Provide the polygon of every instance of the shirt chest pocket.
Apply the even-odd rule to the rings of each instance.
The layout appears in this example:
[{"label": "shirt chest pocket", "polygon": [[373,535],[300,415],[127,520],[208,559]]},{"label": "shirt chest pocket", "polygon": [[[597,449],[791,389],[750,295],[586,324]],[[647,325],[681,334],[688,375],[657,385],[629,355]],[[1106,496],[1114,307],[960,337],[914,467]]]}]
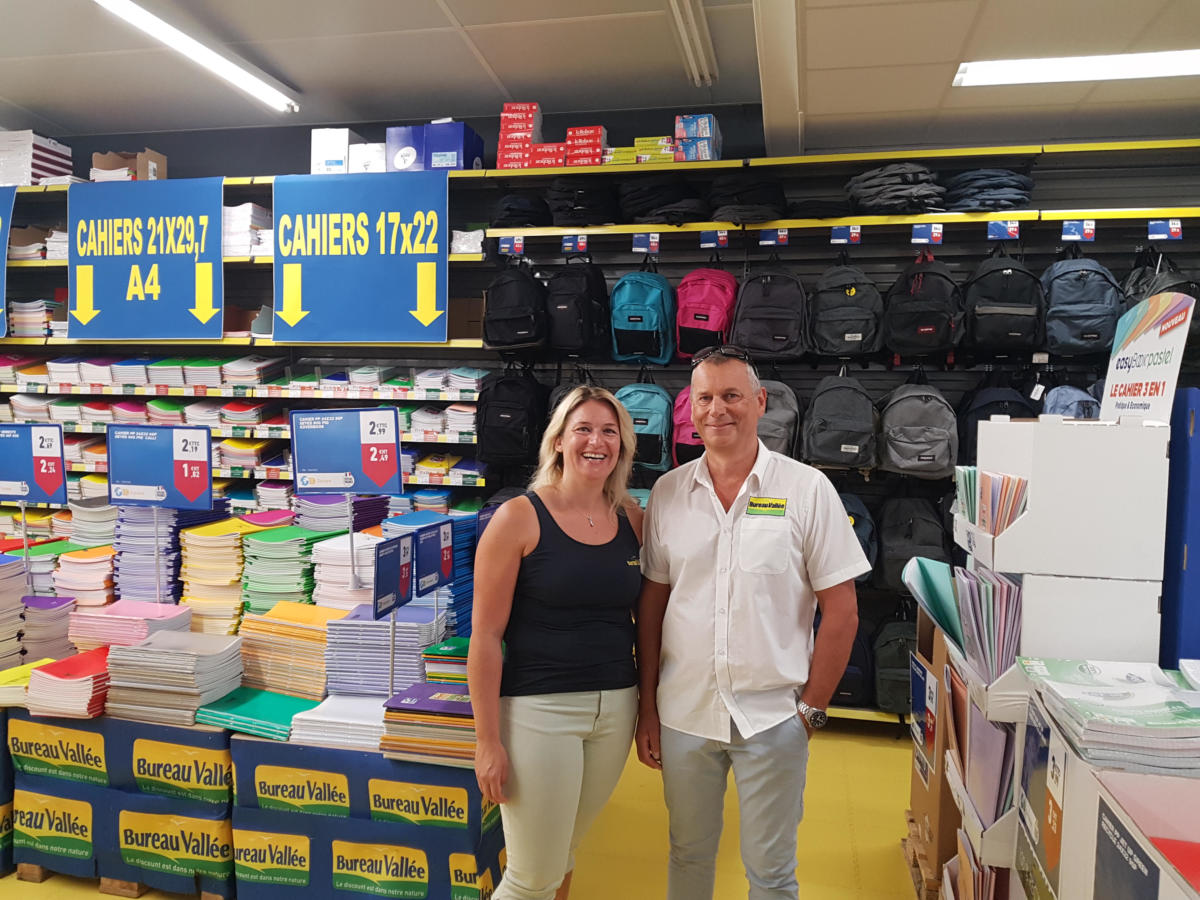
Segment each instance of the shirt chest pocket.
[{"label": "shirt chest pocket", "polygon": [[790,554],[792,537],[790,525],[787,519],[782,517],[746,517],[740,525],[739,532],[738,566],[745,572],[756,574],[781,574],[786,570]]}]

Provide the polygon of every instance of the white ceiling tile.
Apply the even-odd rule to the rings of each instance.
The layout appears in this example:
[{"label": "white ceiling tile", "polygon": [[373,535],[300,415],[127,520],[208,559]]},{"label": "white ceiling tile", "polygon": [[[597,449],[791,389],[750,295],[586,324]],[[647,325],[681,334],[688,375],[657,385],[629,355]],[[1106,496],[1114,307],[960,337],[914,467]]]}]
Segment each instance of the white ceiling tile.
[{"label": "white ceiling tile", "polygon": [[724,103],[761,102],[761,95],[752,9],[748,4],[715,7],[708,9],[709,26],[718,65],[719,77],[712,90],[714,101]]},{"label": "white ceiling tile", "polygon": [[831,70],[813,70],[808,73],[806,114],[816,116],[872,113],[887,114],[912,110],[929,110],[952,80],[955,69],[953,64],[928,65]]},{"label": "white ceiling tile", "polygon": [[1159,50],[1191,49],[1200,47],[1200,4],[1193,0],[1172,0],[1155,16],[1144,16],[1139,12],[1139,20],[1147,22],[1146,26],[1140,30],[1135,26],[1130,32],[1137,35],[1127,48],[1130,52],[1145,52]]},{"label": "white ceiling tile", "polygon": [[80,0],[40,0],[36,2],[22,2],[18,0],[0,0],[0,59],[143,49],[159,46],[157,42],[94,3]]},{"label": "white ceiling tile", "polygon": [[956,60],[977,10],[976,0],[950,0],[942,2],[890,6],[809,9],[805,22],[805,64],[808,69],[823,69],[871,65],[884,66],[924,64]]},{"label": "white ceiling tile", "polygon": [[317,2],[310,0],[208,0],[196,4],[190,0],[175,0],[185,4],[184,10],[224,39],[237,42],[291,38],[305,38],[404,31],[453,26],[435,0],[403,0],[399,2],[384,0],[338,0],[334,2]]},{"label": "white ceiling tile", "polygon": [[1071,105],[1082,101],[1092,88],[1092,83],[1062,83],[1056,84],[962,87],[951,87],[944,97],[943,109],[976,109],[1030,107]]},{"label": "white ceiling tile", "polygon": [[[878,6],[882,7],[901,6],[918,7],[928,2],[942,2],[942,0],[807,0],[806,5],[810,9],[833,7],[866,6]],[[980,0],[973,0],[973,2],[980,2]]]},{"label": "white ceiling tile", "polygon": [[985,0],[979,20],[965,49],[964,61],[1110,54],[1126,51],[1141,22],[1150,21],[1168,0],[1140,0],[1135,6],[1124,0]]},{"label": "white ceiling tile", "polygon": [[[1200,96],[1200,76],[1193,76],[1119,81],[1095,82],[1090,85],[1091,90],[1086,97],[1086,106],[1105,104],[1124,104],[1134,107],[1142,103],[1155,102],[1191,101],[1194,105]],[[1178,123],[1191,134],[1200,124],[1200,104],[1193,106],[1194,111],[1189,121]]]},{"label": "white ceiling tile", "polygon": [[588,0],[584,3],[555,0],[447,0],[447,6],[463,26],[498,24],[517,24],[527,22],[549,21],[568,18],[662,12],[666,9],[666,0]]}]

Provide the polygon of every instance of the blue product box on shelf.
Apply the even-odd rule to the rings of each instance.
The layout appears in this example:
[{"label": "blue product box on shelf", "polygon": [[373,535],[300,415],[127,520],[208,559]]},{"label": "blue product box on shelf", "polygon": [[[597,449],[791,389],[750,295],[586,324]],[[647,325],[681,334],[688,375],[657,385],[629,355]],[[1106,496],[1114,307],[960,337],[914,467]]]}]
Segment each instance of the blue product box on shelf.
[{"label": "blue product box on shelf", "polygon": [[682,114],[675,117],[675,139],[700,138],[713,138],[719,148],[721,140],[721,134],[716,116],[712,114]]},{"label": "blue product box on shelf", "polygon": [[463,122],[445,122],[425,125],[389,127],[386,131],[385,164],[388,172],[446,169],[482,169],[483,139]]},{"label": "blue product box on shelf", "polygon": [[678,140],[675,150],[675,161],[704,161],[719,160],[721,155],[720,141],[708,138],[691,138]]},{"label": "blue product box on shelf", "polygon": [[18,769],[15,778],[12,812],[13,828],[13,861],[43,866],[54,872],[81,877],[93,877],[97,874],[96,857],[112,838],[107,812],[112,792],[106,788],[59,779],[28,775]]},{"label": "blue product box on shelf", "polygon": [[232,772],[229,731],[205,726],[164,726],[104,717],[109,781],[110,787],[184,800],[228,806],[232,800]]},{"label": "blue product box on shelf", "polygon": [[15,773],[107,787],[109,782],[107,753],[103,719],[68,719],[33,717],[25,709],[13,708],[9,711],[6,741]]},{"label": "blue product box on shelf", "polygon": [[12,872],[15,867],[13,859],[13,798],[11,792],[7,795],[0,795],[0,878]]},{"label": "blue product box on shelf", "polygon": [[[6,798],[11,798],[13,786],[13,766],[9,747],[7,726],[8,722],[8,708],[0,708],[0,739],[3,743],[0,747],[0,804],[6,802]],[[2,838],[0,838],[0,844],[2,844]]]}]

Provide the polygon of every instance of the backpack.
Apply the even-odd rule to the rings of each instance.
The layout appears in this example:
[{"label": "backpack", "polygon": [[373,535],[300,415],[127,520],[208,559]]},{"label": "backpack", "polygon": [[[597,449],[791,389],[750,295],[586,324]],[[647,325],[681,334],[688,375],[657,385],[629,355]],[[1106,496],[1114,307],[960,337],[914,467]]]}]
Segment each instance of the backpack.
[{"label": "backpack", "polygon": [[[874,680],[873,673],[872,639],[873,623],[860,618],[857,630],[852,644],[848,662],[831,699],[830,706],[859,707],[872,705]],[[814,635],[819,632],[821,618],[819,610],[814,621]]]},{"label": "backpack", "polygon": [[876,433],[878,429],[878,418],[875,406],[866,390],[856,379],[843,375],[824,377],[816,386],[802,430],[802,457],[806,462],[855,468],[872,468],[876,461]]},{"label": "backpack", "polygon": [[547,406],[547,421],[552,417],[556,408],[571,391],[577,387],[585,385],[597,385],[588,368],[581,366],[577,366],[574,375],[566,380],[561,380],[561,371],[559,381],[550,391]]},{"label": "backpack", "polygon": [[947,267],[934,259],[932,251],[925,249],[902,273],[887,291],[883,321],[883,340],[888,348],[901,355],[938,353],[952,350],[960,340],[962,328],[962,300],[960,291]]},{"label": "backpack", "polygon": [[964,285],[965,321],[966,341],[975,349],[989,351],[1033,350],[1042,346],[1045,311],[1044,293],[1039,279],[1021,262],[1009,256],[1000,243],[988,258],[984,259]]},{"label": "backpack", "polygon": [[793,273],[780,267],[746,276],[739,292],[729,341],[748,350],[753,358],[760,360],[799,358],[805,350],[805,323],[806,295],[799,278]]},{"label": "backpack", "polygon": [[879,466],[882,470],[911,475],[925,479],[937,479],[953,476],[958,453],[958,425],[953,409],[938,389],[926,384],[903,384],[880,401],[880,441]]},{"label": "backpack", "polygon": [[737,280],[733,275],[720,269],[700,268],[690,272],[681,280],[677,292],[677,344],[679,357],[689,358],[703,348],[725,343],[731,322],[738,291]]},{"label": "backpack", "polygon": [[704,453],[703,441],[695,430],[691,416],[690,385],[682,389],[675,399],[673,407],[673,428],[672,457],[674,464],[678,466],[695,459]]},{"label": "backpack", "polygon": [[875,635],[873,643],[875,706],[882,711],[905,716],[911,712],[910,681],[910,657],[917,647],[917,631],[915,622],[905,621],[890,621],[881,625]]},{"label": "backpack", "polygon": [[876,588],[908,593],[901,579],[902,570],[911,558],[918,556],[949,563],[945,542],[946,534],[942,519],[930,500],[921,498],[895,497],[884,501],[879,520],[879,563],[876,567],[874,577]]},{"label": "backpack", "polygon": [[1081,257],[1078,246],[1071,244],[1069,257],[1056,261],[1047,268],[1041,278],[1047,301],[1046,328],[1046,342],[1049,352],[1060,355],[1075,355],[1107,352],[1113,343],[1117,321],[1124,310],[1125,300],[1124,293],[1109,270],[1095,260]]},{"label": "backpack", "polygon": [[658,364],[667,364],[674,357],[675,293],[667,279],[656,272],[648,258],[642,271],[628,273],[618,280],[612,291],[611,308],[613,359],[617,361],[635,361]]},{"label": "backpack", "polygon": [[525,265],[517,265],[503,270],[494,278],[485,291],[485,305],[483,321],[483,337],[486,348],[499,350],[537,350],[545,347],[547,335],[546,289]]},{"label": "backpack", "polygon": [[[874,567],[878,553],[878,547],[875,523],[867,507],[857,495],[846,493],[838,493],[847,514],[851,526],[869,563]],[[871,571],[855,577],[856,582],[865,583],[871,578]]]},{"label": "backpack", "polygon": [[504,465],[536,464],[540,441],[547,415],[547,390],[527,371],[520,374],[507,370],[489,374],[484,380],[477,402],[477,459],[482,462]]},{"label": "backpack", "polygon": [[790,457],[795,457],[801,419],[801,410],[799,400],[794,390],[782,381],[762,380],[760,385],[767,391],[766,410],[758,424],[758,436],[769,450],[781,453]]},{"label": "backpack", "polygon": [[[1126,290],[1129,306],[1133,305],[1156,294],[1178,292],[1192,297],[1200,303],[1200,282],[1180,270],[1170,258],[1160,252],[1154,265],[1149,271],[1149,277],[1134,291]],[[1185,359],[1194,354],[1196,345],[1200,339],[1200,316],[1194,311],[1189,327],[1188,345],[1185,351]]]},{"label": "backpack", "polygon": [[592,357],[607,350],[609,342],[610,315],[608,289],[604,274],[600,267],[592,263],[589,256],[584,256],[584,263],[560,267],[550,279],[547,286],[548,348],[557,354],[569,357]]},{"label": "backpack", "polygon": [[1044,397],[1043,413],[1053,414],[1075,419],[1099,419],[1101,404],[1087,391],[1071,385],[1060,385],[1048,391]]},{"label": "backpack", "polygon": [[877,287],[859,268],[849,265],[845,253],[839,256],[839,264],[825,270],[817,281],[809,309],[809,347],[817,354],[831,356],[850,356],[874,353],[882,347],[882,321],[884,313],[883,299]]},{"label": "backpack", "polygon": [[978,423],[989,419],[994,415],[1007,415],[1017,418],[1037,418],[1038,410],[1032,401],[1019,391],[1011,387],[988,386],[979,389],[968,395],[960,405],[958,417],[959,439],[958,461],[960,465],[974,465],[977,453]]},{"label": "backpack", "polygon": [[635,462],[647,469],[665,471],[670,468],[673,419],[673,405],[671,397],[665,389],[654,384],[638,382],[621,387],[615,394],[616,399],[624,405],[633,420],[636,442]]},{"label": "backpack", "polygon": [[1175,268],[1173,263],[1163,254],[1151,247],[1141,247],[1136,254],[1131,269],[1120,284],[1129,306],[1152,295],[1146,291],[1151,282],[1163,267]]}]

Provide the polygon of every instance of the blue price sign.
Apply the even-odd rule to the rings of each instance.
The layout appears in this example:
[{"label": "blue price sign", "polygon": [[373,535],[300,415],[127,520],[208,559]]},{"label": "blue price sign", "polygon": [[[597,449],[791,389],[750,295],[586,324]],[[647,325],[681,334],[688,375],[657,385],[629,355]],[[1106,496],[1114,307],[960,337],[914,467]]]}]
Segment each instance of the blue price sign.
[{"label": "blue price sign", "polygon": [[106,433],[108,460],[109,499],[111,504],[179,509],[208,510],[212,509],[211,454],[211,432],[206,428],[136,425],[108,425]]},{"label": "blue price sign", "polygon": [[911,244],[941,244],[943,240],[943,225],[940,223],[920,223],[912,225],[912,231]]},{"label": "blue price sign", "polygon": [[987,240],[1005,240],[1018,239],[1020,236],[1020,225],[1019,221],[989,221],[987,224]]},{"label": "blue price sign", "polygon": [[476,544],[482,536],[495,513],[499,507],[496,505],[483,508],[477,515],[476,532]]},{"label": "blue price sign", "polygon": [[1180,219],[1160,219],[1148,221],[1148,238],[1152,240],[1182,240],[1182,227]]},{"label": "blue price sign", "polygon": [[1062,226],[1061,239],[1065,241],[1078,241],[1091,242],[1095,240],[1095,220],[1064,220]]},{"label": "blue price sign", "polygon": [[499,238],[498,252],[502,255],[515,256],[520,256],[524,254],[524,236],[507,236]]},{"label": "blue price sign", "polygon": [[412,596],[414,535],[406,534],[376,544],[375,550],[373,611],[376,620],[387,617],[397,608],[408,603]]},{"label": "blue price sign", "polygon": [[452,524],[448,521],[417,530],[415,554],[417,592],[424,594],[452,580],[453,570],[453,537]]},{"label": "blue price sign", "polygon": [[660,237],[659,233],[634,233],[632,240],[632,252],[637,253],[655,253],[659,252]]},{"label": "blue price sign", "polygon": [[275,262],[274,267],[274,340],[291,342],[446,342],[446,318],[448,227],[446,170],[431,171],[337,176],[283,176],[274,181]]},{"label": "blue price sign", "polygon": [[719,249],[728,247],[728,230],[700,231],[700,241],[699,245],[701,249]]},{"label": "blue price sign", "polygon": [[400,440],[398,415],[394,406],[365,409],[292,410],[290,418],[292,445],[292,463],[296,494],[333,493],[401,493],[399,472]]},{"label": "blue price sign", "polygon": [[832,226],[830,244],[857,244],[861,243],[861,225],[849,225],[847,226]]},{"label": "blue price sign", "polygon": [[759,246],[786,246],[789,241],[789,234],[788,229],[764,229],[759,231]]},{"label": "blue price sign", "polygon": [[[16,195],[16,186],[2,186],[0,190],[0,247],[8,248],[12,214]],[[7,336],[7,318],[5,301],[6,293],[6,266],[0,266],[0,337]]]},{"label": "blue price sign", "polygon": [[588,247],[588,239],[586,234],[563,236],[561,245],[563,253],[586,252]]},{"label": "blue price sign", "polygon": [[61,425],[26,425],[0,424],[0,500],[16,502],[66,504],[66,482],[64,471],[62,429]]},{"label": "blue price sign", "polygon": [[193,179],[71,185],[68,195],[70,336],[75,339],[221,339],[223,331],[222,178]]}]

